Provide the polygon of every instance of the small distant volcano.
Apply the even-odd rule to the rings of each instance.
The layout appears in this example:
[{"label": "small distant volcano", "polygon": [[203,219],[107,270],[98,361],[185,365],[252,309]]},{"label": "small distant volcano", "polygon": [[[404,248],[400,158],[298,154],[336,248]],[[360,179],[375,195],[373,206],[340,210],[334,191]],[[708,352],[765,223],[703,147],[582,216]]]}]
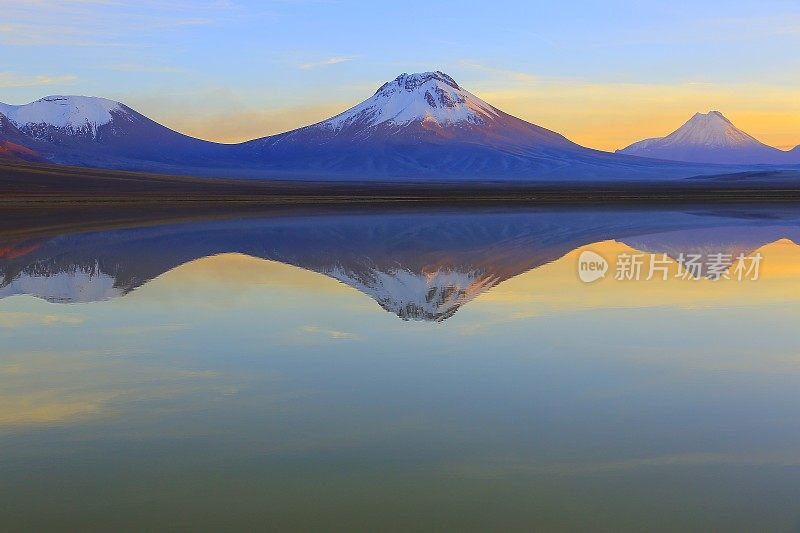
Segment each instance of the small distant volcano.
[{"label": "small distant volcano", "polygon": [[719,111],[711,111],[707,113],[696,113],[693,117],[677,130],[665,137],[648,139],[633,144],[616,152],[622,154],[659,159],[698,163],[721,164],[783,164],[800,163],[800,153],[785,152],[765,144],[738,128]]}]

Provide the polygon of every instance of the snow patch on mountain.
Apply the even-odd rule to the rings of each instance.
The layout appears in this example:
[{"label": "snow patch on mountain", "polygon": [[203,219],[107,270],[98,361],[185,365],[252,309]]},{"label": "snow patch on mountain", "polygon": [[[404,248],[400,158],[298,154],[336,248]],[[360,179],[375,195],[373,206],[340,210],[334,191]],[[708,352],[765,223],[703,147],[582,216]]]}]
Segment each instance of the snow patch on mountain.
[{"label": "snow patch on mountain", "polygon": [[114,101],[96,97],[72,96],[49,96],[25,105],[12,105],[0,103],[0,112],[4,115],[18,128],[26,134],[37,138],[42,137],[44,129],[48,127],[58,128],[69,133],[86,133],[96,136],[99,127],[111,123],[114,118],[113,113],[125,112],[122,105]]},{"label": "snow patch on mountain", "polygon": [[422,122],[443,125],[463,122],[476,125],[480,125],[498,115],[498,110],[460,87],[451,77],[439,71],[413,74],[402,74],[392,81],[385,84],[370,98],[358,105],[318,125],[338,131],[351,126],[371,127],[386,123],[404,125],[413,122]]}]

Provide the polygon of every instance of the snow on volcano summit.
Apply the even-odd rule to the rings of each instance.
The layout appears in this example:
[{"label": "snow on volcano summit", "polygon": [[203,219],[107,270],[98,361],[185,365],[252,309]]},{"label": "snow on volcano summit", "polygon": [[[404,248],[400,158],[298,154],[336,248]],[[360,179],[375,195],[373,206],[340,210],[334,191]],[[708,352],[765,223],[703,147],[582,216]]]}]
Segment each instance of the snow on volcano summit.
[{"label": "snow on volcano summit", "polygon": [[75,96],[49,96],[25,105],[12,105],[0,103],[0,115],[4,115],[26,142],[10,140],[27,146],[48,157],[51,162],[79,166],[151,170],[154,165],[161,164],[182,166],[200,166],[223,159],[224,146],[183,135],[163,126],[119,102],[99,97]]},{"label": "snow on volcano summit", "polygon": [[67,133],[81,133],[96,136],[99,127],[111,123],[114,118],[114,113],[125,113],[124,108],[120,103],[102,98],[79,96],[48,96],[34,102],[23,105],[12,105],[0,103],[0,113],[4,114],[14,125],[26,134],[35,138],[42,137],[45,131],[50,128],[55,128]]},{"label": "snow on volcano summit", "polygon": [[479,125],[499,115],[495,108],[463,89],[447,74],[438,71],[413,74],[402,74],[392,81],[386,83],[370,98],[358,105],[322,123],[322,125],[338,130],[354,125],[365,127],[376,126],[383,123],[403,125],[418,121],[431,122],[439,124],[452,124],[462,122]]}]

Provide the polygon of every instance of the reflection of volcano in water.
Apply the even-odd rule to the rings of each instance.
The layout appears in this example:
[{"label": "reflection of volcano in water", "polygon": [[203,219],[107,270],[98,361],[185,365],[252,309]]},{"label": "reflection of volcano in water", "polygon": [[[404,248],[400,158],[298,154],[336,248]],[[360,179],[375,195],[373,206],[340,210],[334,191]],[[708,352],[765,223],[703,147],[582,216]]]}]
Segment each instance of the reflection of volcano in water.
[{"label": "reflection of volcano in water", "polygon": [[[733,266],[739,256],[747,256],[766,244],[784,238],[799,242],[800,230],[796,227],[774,226],[733,226],[731,227],[716,227],[669,231],[633,237],[624,240],[625,244],[643,252],[662,253],[679,262],[683,262],[693,255],[707,260],[716,254],[720,255],[719,262],[727,268]],[[705,265],[701,265],[699,276],[714,277],[703,269]]]},{"label": "reflection of volcano in water", "polygon": [[388,272],[375,269],[357,272],[338,266],[326,274],[371,296],[385,309],[404,319],[439,321],[449,318],[463,305],[501,281],[495,274],[477,271],[462,272],[441,269],[431,272],[416,273],[403,269],[394,269]]},{"label": "reflection of volcano in water", "polygon": [[109,274],[93,269],[81,266],[76,266],[72,269],[55,272],[23,272],[9,282],[0,289],[0,298],[7,296],[19,294],[31,294],[56,303],[73,303],[99,301],[123,295],[127,292],[117,285],[116,280]]},{"label": "reflection of volcano in water", "polygon": [[0,297],[27,293],[54,302],[88,302],[122,296],[163,273],[192,260],[222,253],[239,253],[289,264],[330,276],[372,297],[385,309],[407,320],[441,321],[453,315],[458,308],[498,283],[554,260],[583,245],[611,239],[620,240],[642,250],[669,253],[699,249],[750,250],[787,236],[797,242],[800,235],[800,211],[787,210],[777,216],[773,207],[768,218],[760,218],[758,211],[725,213],[637,210],[613,211],[540,210],[420,212],[372,214],[311,215],[177,224],[57,236],[34,243],[19,243],[4,248],[15,252],[0,255]]}]

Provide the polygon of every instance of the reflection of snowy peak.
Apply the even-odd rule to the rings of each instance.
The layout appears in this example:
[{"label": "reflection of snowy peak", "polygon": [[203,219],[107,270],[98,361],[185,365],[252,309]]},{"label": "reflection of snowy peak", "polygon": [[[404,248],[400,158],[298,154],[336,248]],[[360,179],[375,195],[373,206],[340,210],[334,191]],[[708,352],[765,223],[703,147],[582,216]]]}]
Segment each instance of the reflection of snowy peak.
[{"label": "reflection of snowy peak", "polygon": [[0,286],[0,298],[21,294],[28,294],[55,303],[76,303],[100,301],[124,295],[126,291],[116,286],[116,280],[110,275],[94,270],[76,268],[72,270],[56,272],[51,274],[22,272],[5,286]]},{"label": "reflection of snowy peak", "polygon": [[701,264],[700,275],[707,275],[708,263],[716,263],[728,268],[736,264],[739,255],[748,256],[764,245],[786,238],[796,242],[800,234],[794,229],[789,230],[784,226],[712,228],[665,232],[626,238],[621,241],[637,250],[658,255],[663,254],[676,261],[691,262],[693,257]]},{"label": "reflection of snowy peak", "polygon": [[401,210],[376,213],[312,213],[307,215],[165,223],[120,229],[112,228],[85,233],[59,235],[27,241],[0,242],[0,298],[16,294],[30,294],[55,302],[95,301],[125,295],[150,280],[177,267],[203,257],[234,253],[285,263],[334,278],[376,300],[385,309],[407,320],[444,321],[472,299],[502,282],[553,261],[582,246],[611,239],[627,243],[634,248],[658,253],[748,251],[785,237],[800,243],[800,219],[793,208],[768,210],[694,211],[611,210],[524,209],[499,212],[492,210],[430,212]]},{"label": "reflection of snowy peak", "polygon": [[748,254],[767,243],[773,242],[782,238],[797,238],[797,231],[788,231],[784,226],[762,226],[760,227],[735,227],[709,228],[682,230],[648,234],[623,239],[624,243],[638,250],[653,253],[665,253],[669,256],[675,258],[682,254],[698,254],[705,255],[718,253],[738,255],[740,253]]},{"label": "reflection of snowy peak", "polygon": [[405,269],[386,271],[372,269],[358,272],[338,266],[324,273],[372,297],[385,309],[396,314],[405,320],[419,320],[442,321],[450,317],[463,305],[490,288],[500,281],[497,277],[475,271],[463,272],[452,270],[438,270],[434,272],[417,274]]}]

